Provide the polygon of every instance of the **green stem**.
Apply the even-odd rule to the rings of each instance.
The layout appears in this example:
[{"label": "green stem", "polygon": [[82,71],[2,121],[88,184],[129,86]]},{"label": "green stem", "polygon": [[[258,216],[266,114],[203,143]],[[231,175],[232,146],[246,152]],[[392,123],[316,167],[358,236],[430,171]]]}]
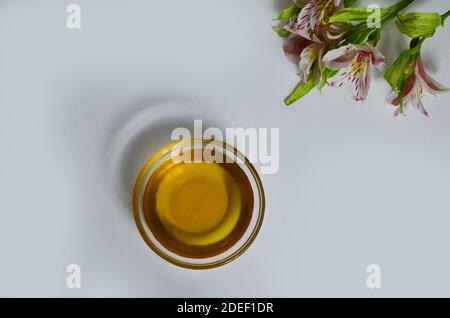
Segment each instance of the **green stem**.
[{"label": "green stem", "polygon": [[349,8],[347,7],[351,7],[359,0],[344,0],[344,7]]},{"label": "green stem", "polygon": [[389,13],[385,16],[381,22],[382,29],[383,28],[394,18],[402,11],[414,2],[416,0],[402,0],[386,9],[389,10]]},{"label": "green stem", "polygon": [[450,16],[450,10],[448,11],[444,14],[441,16],[442,21],[443,25],[444,23],[446,19],[446,18]]},{"label": "green stem", "polygon": [[415,1],[416,0],[400,0],[399,2],[395,4],[388,8],[389,9],[398,10],[397,13],[403,10]]},{"label": "green stem", "polygon": [[381,25],[379,29],[377,31],[377,35],[370,40],[368,41],[371,45],[376,46],[380,38],[381,34],[381,32],[392,20],[394,18],[402,11],[416,0],[401,0],[395,4],[385,9],[388,13],[381,18]]}]

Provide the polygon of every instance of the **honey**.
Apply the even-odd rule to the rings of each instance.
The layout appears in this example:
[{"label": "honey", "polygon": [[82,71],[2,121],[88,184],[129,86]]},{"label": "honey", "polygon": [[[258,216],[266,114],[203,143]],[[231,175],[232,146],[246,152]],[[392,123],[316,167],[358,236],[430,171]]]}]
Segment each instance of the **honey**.
[{"label": "honey", "polygon": [[178,162],[169,158],[156,167],[146,185],[143,200],[143,207],[145,220],[156,239],[166,248],[172,252],[184,257],[195,258],[205,258],[217,255],[227,250],[239,241],[249,225],[252,215],[254,201],[251,183],[238,162],[227,163],[225,159],[220,163],[209,163],[202,160],[190,163]]}]

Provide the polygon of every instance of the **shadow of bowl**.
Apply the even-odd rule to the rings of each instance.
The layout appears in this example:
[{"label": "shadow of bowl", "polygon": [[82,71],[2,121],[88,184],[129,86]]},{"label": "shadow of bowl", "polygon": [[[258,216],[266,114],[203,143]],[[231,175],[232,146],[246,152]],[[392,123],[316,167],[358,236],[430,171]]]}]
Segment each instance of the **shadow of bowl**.
[{"label": "shadow of bowl", "polygon": [[111,127],[104,155],[107,194],[116,205],[125,217],[132,219],[132,211],[131,200],[135,179],[145,162],[158,150],[165,145],[171,142],[171,135],[173,130],[180,127],[187,128],[193,135],[194,120],[202,120],[203,129],[211,127],[222,128],[213,120],[214,114],[208,113],[208,108],[202,107],[197,103],[187,100],[180,99],[160,98],[141,102],[131,107],[127,107],[126,113],[120,114],[118,119]]}]

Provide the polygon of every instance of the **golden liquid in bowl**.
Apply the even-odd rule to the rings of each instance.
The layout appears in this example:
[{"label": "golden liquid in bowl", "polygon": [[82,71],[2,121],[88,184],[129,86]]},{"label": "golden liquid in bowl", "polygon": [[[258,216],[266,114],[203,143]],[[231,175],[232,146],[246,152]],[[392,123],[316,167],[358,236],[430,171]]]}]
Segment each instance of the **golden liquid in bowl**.
[{"label": "golden liquid in bowl", "polygon": [[146,221],[155,238],[167,249],[181,256],[192,258],[205,258],[217,255],[229,249],[242,237],[250,222],[253,210],[254,200],[251,185],[245,173],[237,163],[208,163],[203,161],[196,163],[178,163],[169,158],[158,166],[152,174],[145,188],[143,207]]}]

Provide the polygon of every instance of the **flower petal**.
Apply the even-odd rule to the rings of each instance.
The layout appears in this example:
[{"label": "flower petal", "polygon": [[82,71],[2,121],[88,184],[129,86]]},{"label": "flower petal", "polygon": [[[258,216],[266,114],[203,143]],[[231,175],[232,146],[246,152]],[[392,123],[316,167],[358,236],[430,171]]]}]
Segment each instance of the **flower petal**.
[{"label": "flower petal", "polygon": [[395,106],[399,106],[400,104],[400,99],[398,93],[395,91],[391,91],[391,92],[386,98],[388,103]]},{"label": "flower petal", "polygon": [[289,61],[290,61],[295,64],[299,64],[300,60],[300,56],[305,47],[309,46],[312,42],[297,35],[292,35],[284,41],[283,49],[285,54]]},{"label": "flower petal", "polygon": [[423,100],[421,96],[418,96],[417,99],[417,106],[420,112],[426,116],[427,117],[429,117],[429,114],[425,107],[423,103]]},{"label": "flower petal", "polygon": [[313,23],[312,18],[313,3],[312,1],[306,4],[306,5],[301,11],[298,17],[294,32],[299,35],[312,40],[312,36],[310,28],[310,25]]},{"label": "flower petal", "polygon": [[398,115],[403,114],[405,117],[406,115],[406,111],[408,110],[409,104],[413,103],[412,102],[412,96],[410,95],[404,99],[403,107],[403,111],[401,105],[395,106],[396,107],[394,112],[393,117],[397,117]]},{"label": "flower petal", "polygon": [[334,78],[334,79],[330,84],[331,87],[337,88],[342,87],[344,83],[350,75],[350,73],[348,69],[346,68],[342,68],[338,73]]},{"label": "flower petal", "polygon": [[422,96],[418,91],[410,95],[410,98],[408,98],[405,104],[407,104],[405,105],[411,104],[416,108],[423,114],[428,117],[430,116],[424,106],[422,99]]},{"label": "flower petal", "polygon": [[295,28],[295,33],[308,39],[315,41],[320,41],[315,34],[319,29],[321,24],[322,11],[323,12],[332,0],[310,0],[301,11],[298,17],[297,24]]},{"label": "flower petal", "polygon": [[290,18],[288,22],[283,28],[284,29],[294,34],[295,34],[295,30],[296,24],[297,16],[294,16]]},{"label": "flower petal", "polygon": [[395,117],[399,116],[401,112],[401,108],[400,105],[396,107],[393,114],[393,117]]},{"label": "flower petal", "polygon": [[385,56],[375,47],[367,43],[364,46],[364,50],[365,50],[371,54],[371,60],[372,64],[379,70],[383,72],[386,65],[385,62]]},{"label": "flower petal", "polygon": [[313,43],[307,47],[301,52],[299,66],[299,73],[303,81],[306,82],[308,78],[312,68],[313,64],[317,61],[319,54],[320,49],[320,45],[315,43]]},{"label": "flower petal", "polygon": [[317,60],[318,64],[318,68],[320,72],[320,77],[322,74],[322,68],[323,70],[322,60],[325,52],[327,48],[327,45],[321,45],[319,51]]},{"label": "flower petal", "polygon": [[427,74],[423,66],[421,58],[419,58],[416,67],[416,72],[420,79],[421,79],[424,89],[431,94],[435,95],[448,92],[450,91],[450,88],[446,88],[442,85],[436,81],[430,76]]},{"label": "flower petal", "polygon": [[334,23],[325,27],[325,34],[326,36],[329,41],[334,40],[339,40],[341,39],[347,34],[351,27],[351,25],[346,23]]},{"label": "flower petal", "polygon": [[326,67],[332,70],[339,70],[348,66],[352,61],[358,53],[358,46],[356,45],[350,44],[330,51],[323,57],[322,62]]},{"label": "flower petal", "polygon": [[403,94],[402,92],[403,97],[406,97],[410,95],[414,92],[420,89],[421,84],[420,83],[417,79],[417,77],[415,73],[412,73],[408,79],[404,88],[403,89]]},{"label": "flower petal", "polygon": [[354,60],[350,68],[351,72],[348,78],[353,95],[356,101],[364,101],[367,97],[370,85],[371,65],[370,56],[360,53]]},{"label": "flower petal", "polygon": [[329,17],[333,15],[337,10],[344,8],[344,5],[343,0],[325,0],[326,3],[323,8],[321,14],[321,19],[325,17]]}]

